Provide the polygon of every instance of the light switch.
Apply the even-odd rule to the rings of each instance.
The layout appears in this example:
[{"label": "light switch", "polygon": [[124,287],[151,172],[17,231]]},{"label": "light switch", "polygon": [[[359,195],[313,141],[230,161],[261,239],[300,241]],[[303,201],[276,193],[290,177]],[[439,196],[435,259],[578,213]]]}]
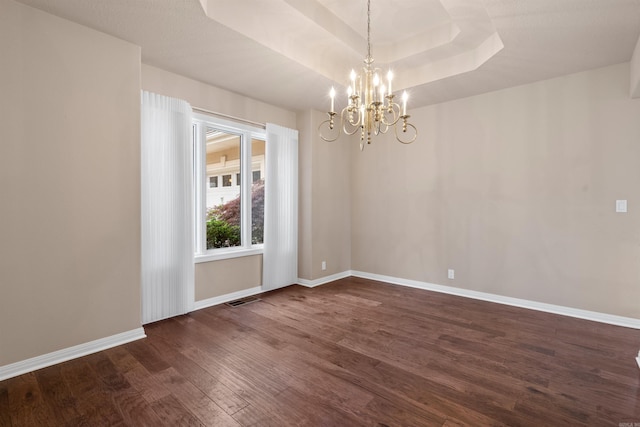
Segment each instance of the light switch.
[{"label": "light switch", "polygon": [[616,200],[616,212],[619,213],[626,213],[627,211],[627,200]]}]

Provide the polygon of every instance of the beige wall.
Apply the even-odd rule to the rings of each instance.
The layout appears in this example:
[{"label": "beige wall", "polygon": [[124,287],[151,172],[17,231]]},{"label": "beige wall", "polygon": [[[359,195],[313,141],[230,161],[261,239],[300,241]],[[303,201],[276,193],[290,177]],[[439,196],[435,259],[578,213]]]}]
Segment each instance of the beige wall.
[{"label": "beige wall", "polygon": [[294,112],[268,104],[187,78],[146,64],[142,64],[142,86],[144,90],[189,101],[190,106],[259,123],[272,123],[295,129],[296,123],[296,116]]},{"label": "beige wall", "polygon": [[0,366],[135,329],[140,327],[140,112],[140,49],[136,46],[8,0],[0,1],[0,157]]},{"label": "beige wall", "polygon": [[313,241],[312,224],[312,186],[313,182],[312,167],[313,137],[311,136],[313,131],[312,113],[311,109],[303,112],[299,112],[297,116],[297,124],[299,143],[298,156],[299,168],[298,207],[299,211],[298,224],[298,277],[307,280],[312,280],[313,253],[312,246]]},{"label": "beige wall", "polygon": [[[352,269],[623,316],[640,318],[640,100],[629,98],[629,64],[622,64],[436,105],[410,111],[419,131],[419,139],[407,147],[389,140],[377,140],[362,153],[353,153]],[[615,199],[628,199],[629,214],[614,213]],[[455,268],[456,280],[447,280],[447,268]]]},{"label": "beige wall", "polygon": [[[296,113],[258,101],[175,74],[142,63],[142,86],[145,90],[185,100],[195,107],[260,123],[268,122],[296,129]],[[195,264],[195,300],[200,301],[262,285],[262,256],[250,256],[232,259]]]},{"label": "beige wall", "polygon": [[251,256],[229,259],[212,262],[197,263],[195,266],[195,280],[196,284],[195,293],[195,300],[200,301],[239,291],[261,286],[262,282],[262,255]]},{"label": "beige wall", "polygon": [[[351,266],[351,179],[350,174],[351,154],[349,138],[343,137],[332,143],[324,142],[318,135],[318,125],[326,119],[326,113],[310,110],[298,113],[299,146],[299,204],[300,208],[299,225],[299,278],[311,280],[350,270]],[[326,261],[327,270],[321,271],[322,261]]]}]

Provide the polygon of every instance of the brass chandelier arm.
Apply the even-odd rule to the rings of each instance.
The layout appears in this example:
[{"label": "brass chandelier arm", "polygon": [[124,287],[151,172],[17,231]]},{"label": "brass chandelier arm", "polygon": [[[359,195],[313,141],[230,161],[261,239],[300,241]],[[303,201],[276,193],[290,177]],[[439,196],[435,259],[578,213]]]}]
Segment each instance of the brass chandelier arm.
[{"label": "brass chandelier arm", "polygon": [[347,135],[354,135],[360,128],[361,130],[361,125],[353,125],[350,123],[349,123],[353,128],[352,130],[348,130],[346,126],[347,126],[347,123],[345,122],[342,127],[343,132]]},{"label": "brass chandelier arm", "polygon": [[[396,103],[392,103],[393,95],[388,96],[390,99],[389,105],[388,105],[382,109],[381,118],[381,122],[388,126],[395,126],[400,118],[401,110],[400,106]],[[387,120],[387,115],[391,115],[392,119],[391,121]]]},{"label": "brass chandelier arm", "polygon": [[[339,138],[340,134],[340,129],[334,131],[334,120],[335,112],[329,112],[328,114],[330,118],[320,123],[318,127],[318,131],[320,138],[326,142],[334,142]],[[322,131],[323,127],[330,129],[328,130],[336,132],[336,136],[333,138],[329,137],[328,139]]]},{"label": "brass chandelier arm", "polygon": [[[410,135],[413,134],[413,136],[408,139],[403,140],[398,134],[398,126],[394,126],[396,139],[401,143],[407,145],[412,143],[416,140],[417,136],[417,131],[416,127],[412,124],[406,122],[406,118],[403,119],[402,133]],[[412,129],[412,131],[408,131],[408,129]]]},{"label": "brass chandelier arm", "polygon": [[[341,133],[345,133],[347,135],[353,135],[363,127],[361,123],[362,119],[358,114],[358,120],[354,123],[347,117],[349,113],[348,107],[346,107],[341,111],[340,118],[340,126],[336,127],[334,117],[338,114],[334,112],[328,112],[329,118],[320,123],[318,127],[318,131],[320,138],[326,142],[334,142],[340,137]],[[334,137],[327,137],[323,132],[323,128],[328,129],[329,133],[335,132],[336,136]],[[347,125],[352,126],[352,130],[347,129]]]}]

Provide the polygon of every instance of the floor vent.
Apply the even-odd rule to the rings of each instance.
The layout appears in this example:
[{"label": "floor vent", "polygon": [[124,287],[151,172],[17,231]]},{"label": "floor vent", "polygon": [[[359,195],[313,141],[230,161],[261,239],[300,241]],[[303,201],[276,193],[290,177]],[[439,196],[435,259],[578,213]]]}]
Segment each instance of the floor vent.
[{"label": "floor vent", "polygon": [[260,301],[261,299],[257,297],[246,297],[248,298],[244,298],[232,301],[225,303],[227,305],[232,307],[236,307],[244,305],[255,302]]}]

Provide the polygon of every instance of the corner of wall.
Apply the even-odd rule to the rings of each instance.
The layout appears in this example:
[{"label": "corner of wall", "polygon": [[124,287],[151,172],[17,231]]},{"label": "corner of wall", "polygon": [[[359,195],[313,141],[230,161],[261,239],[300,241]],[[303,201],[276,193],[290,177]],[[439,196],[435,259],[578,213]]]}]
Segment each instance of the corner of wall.
[{"label": "corner of wall", "polygon": [[639,37],[633,54],[630,63],[630,94],[631,98],[640,98],[640,37]]},{"label": "corner of wall", "polygon": [[313,221],[312,210],[312,190],[313,186],[312,177],[313,161],[312,163],[313,151],[312,131],[313,127],[312,110],[296,111],[296,125],[299,132],[299,227],[298,254],[298,270],[299,276],[303,279],[309,280],[313,279],[312,274],[313,243],[311,226]]}]

